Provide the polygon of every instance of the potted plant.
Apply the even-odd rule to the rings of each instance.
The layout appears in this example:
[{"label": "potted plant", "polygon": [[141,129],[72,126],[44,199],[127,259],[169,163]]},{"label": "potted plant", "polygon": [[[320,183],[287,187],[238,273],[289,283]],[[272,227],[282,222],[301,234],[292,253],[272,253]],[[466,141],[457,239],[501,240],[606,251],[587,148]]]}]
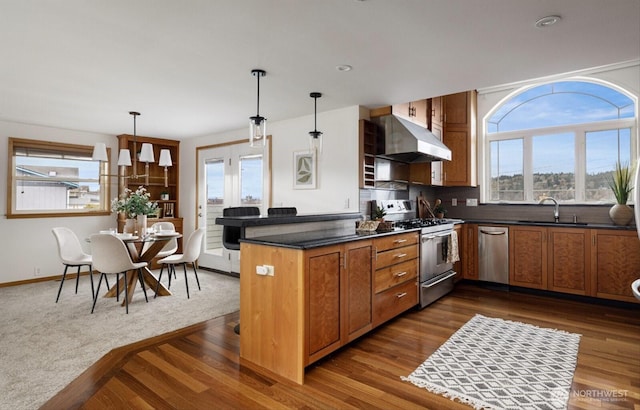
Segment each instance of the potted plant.
[{"label": "potted plant", "polygon": [[[146,230],[146,223],[147,215],[155,214],[158,207],[157,202],[152,202],[149,194],[144,186],[141,186],[135,191],[126,188],[121,197],[113,200],[111,204],[112,211],[124,214],[127,221],[125,227],[125,232],[132,232],[137,231],[141,234],[144,234]],[[137,221],[137,227],[135,227],[134,217]]]},{"label": "potted plant", "polygon": [[433,212],[436,217],[436,218],[441,219],[446,215],[447,211],[442,203],[440,199],[437,199],[434,204]]},{"label": "potted plant", "polygon": [[377,206],[373,216],[374,218],[374,220],[380,221],[384,221],[384,216],[386,215],[386,211],[380,207],[378,206]]},{"label": "potted plant", "polygon": [[615,225],[628,225],[633,217],[633,210],[627,204],[628,199],[633,188],[631,184],[632,174],[632,170],[628,164],[623,164],[618,161],[615,166],[615,168],[608,182],[616,199],[616,204],[610,209],[609,213],[610,217]]}]

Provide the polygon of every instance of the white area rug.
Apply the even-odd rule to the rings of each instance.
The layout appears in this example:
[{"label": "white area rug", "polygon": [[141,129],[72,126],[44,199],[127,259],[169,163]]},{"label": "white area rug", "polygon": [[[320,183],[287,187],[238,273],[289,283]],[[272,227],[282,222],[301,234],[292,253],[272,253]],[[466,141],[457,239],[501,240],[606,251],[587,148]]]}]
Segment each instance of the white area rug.
[{"label": "white area rug", "polygon": [[[90,314],[92,301],[89,277],[81,276],[79,293],[74,295],[75,279],[65,281],[59,303],[54,303],[59,283],[55,281],[1,288],[2,313],[0,317],[0,409],[36,409],[112,349],[154,336],[162,334],[239,310],[239,278],[198,270],[202,291],[198,290],[193,271],[189,273],[190,299],[187,299],[182,269],[177,269],[178,276],[172,283],[171,291],[173,295],[153,299],[153,292],[148,290],[149,303],[145,303],[141,287],[137,286],[127,315],[124,308],[113,298],[98,298],[94,314]],[[104,282],[99,293],[107,293]],[[110,284],[114,284],[115,277],[110,275]],[[166,272],[161,279],[166,285]],[[94,275],[96,286],[99,275]]]},{"label": "white area rug", "polygon": [[409,376],[401,378],[435,393],[470,405],[477,409],[566,409],[576,363],[580,335],[552,329],[546,329],[527,324],[477,315],[461,328]]}]

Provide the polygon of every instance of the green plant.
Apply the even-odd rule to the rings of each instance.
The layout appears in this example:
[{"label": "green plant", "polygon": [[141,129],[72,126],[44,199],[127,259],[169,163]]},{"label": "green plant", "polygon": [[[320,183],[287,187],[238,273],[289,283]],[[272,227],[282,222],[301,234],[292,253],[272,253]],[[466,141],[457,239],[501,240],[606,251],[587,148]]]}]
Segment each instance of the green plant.
[{"label": "green plant", "polygon": [[383,219],[386,214],[386,211],[378,206],[377,206],[375,211],[374,212],[374,217],[376,220],[381,219]]},{"label": "green plant", "polygon": [[442,203],[440,199],[437,199],[434,204],[433,213],[437,215],[437,214],[441,214],[446,215],[447,211]]},{"label": "green plant", "polygon": [[615,166],[615,168],[608,182],[613,192],[617,202],[619,204],[625,205],[628,201],[629,195],[633,188],[631,185],[632,170],[628,164],[622,164],[618,161]]},{"label": "green plant", "polygon": [[142,185],[135,192],[125,187],[125,192],[120,197],[113,200],[111,204],[111,208],[112,212],[120,212],[125,214],[127,218],[133,218],[139,215],[148,215],[155,214],[158,207],[157,202],[150,201],[150,195]]}]

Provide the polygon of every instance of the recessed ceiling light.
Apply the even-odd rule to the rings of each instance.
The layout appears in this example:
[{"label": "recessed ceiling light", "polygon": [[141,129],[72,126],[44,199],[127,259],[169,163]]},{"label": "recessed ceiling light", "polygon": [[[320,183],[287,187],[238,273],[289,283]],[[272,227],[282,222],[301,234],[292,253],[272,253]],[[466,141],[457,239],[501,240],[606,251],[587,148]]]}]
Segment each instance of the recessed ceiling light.
[{"label": "recessed ceiling light", "polygon": [[538,28],[545,28],[553,25],[557,23],[562,19],[561,16],[557,15],[552,15],[541,18],[535,22],[535,26]]},{"label": "recessed ceiling light", "polygon": [[336,70],[341,72],[345,72],[350,71],[352,70],[352,66],[344,64],[345,65],[340,65],[336,66]]}]

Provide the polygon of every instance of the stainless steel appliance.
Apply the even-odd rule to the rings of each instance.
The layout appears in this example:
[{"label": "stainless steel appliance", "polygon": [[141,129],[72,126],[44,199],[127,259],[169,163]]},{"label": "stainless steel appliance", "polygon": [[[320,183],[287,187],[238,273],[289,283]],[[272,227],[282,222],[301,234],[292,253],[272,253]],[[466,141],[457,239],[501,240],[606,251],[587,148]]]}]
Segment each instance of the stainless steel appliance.
[{"label": "stainless steel appliance", "polygon": [[478,226],[478,260],[479,280],[483,281],[508,284],[509,280],[508,238],[508,227],[500,227]]},{"label": "stainless steel appliance", "polygon": [[449,239],[453,231],[455,219],[412,219],[410,220],[396,222],[396,228],[404,229],[420,228],[420,266],[419,270],[420,278],[420,307],[423,308],[450,292],[453,288],[453,279],[456,273],[453,269],[453,263],[447,262],[449,249]]}]

